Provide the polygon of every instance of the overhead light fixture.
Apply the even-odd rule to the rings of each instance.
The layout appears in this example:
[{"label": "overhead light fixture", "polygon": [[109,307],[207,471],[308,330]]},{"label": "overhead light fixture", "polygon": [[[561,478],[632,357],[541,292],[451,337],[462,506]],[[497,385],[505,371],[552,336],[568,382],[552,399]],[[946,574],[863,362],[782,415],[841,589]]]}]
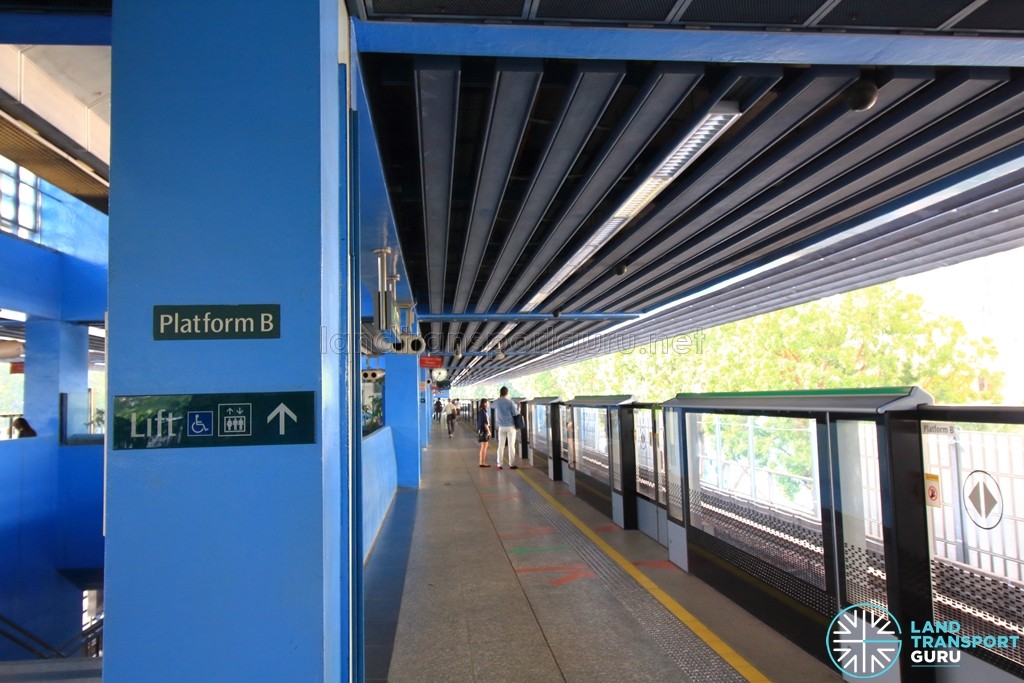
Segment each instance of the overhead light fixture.
[{"label": "overhead light fixture", "polygon": [[505,354],[503,350],[500,340],[497,345],[498,351],[496,355],[496,359],[500,361],[505,359]]},{"label": "overhead light fixture", "polygon": [[741,113],[736,102],[722,101],[715,105],[694,128],[690,130],[654,170],[613,214],[543,286],[527,303],[522,310],[531,311],[539,305],[615,235],[620,229],[637,215],[740,117]]},{"label": "overhead light fixture", "polygon": [[455,354],[454,354],[456,359],[461,359],[462,355],[461,346],[459,341],[456,341],[454,347],[455,345]]}]

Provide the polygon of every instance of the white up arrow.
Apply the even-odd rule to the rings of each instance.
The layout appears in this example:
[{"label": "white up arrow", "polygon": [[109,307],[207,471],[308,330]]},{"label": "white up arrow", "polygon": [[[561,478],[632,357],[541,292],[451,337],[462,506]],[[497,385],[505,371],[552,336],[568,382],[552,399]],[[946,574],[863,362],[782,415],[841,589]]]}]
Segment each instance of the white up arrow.
[{"label": "white up arrow", "polygon": [[271,422],[275,417],[279,417],[279,435],[285,435],[285,417],[286,415],[297,423],[297,417],[282,401],[271,413],[268,417],[267,422]]}]

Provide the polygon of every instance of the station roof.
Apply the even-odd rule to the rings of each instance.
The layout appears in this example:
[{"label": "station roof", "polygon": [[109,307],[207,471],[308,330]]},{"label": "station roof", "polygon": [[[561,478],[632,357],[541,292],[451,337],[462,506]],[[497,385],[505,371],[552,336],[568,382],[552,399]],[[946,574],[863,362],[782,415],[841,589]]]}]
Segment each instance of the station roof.
[{"label": "station roof", "polygon": [[[443,355],[455,385],[510,378],[1023,245],[1020,203],[1024,198],[1024,19],[1012,0],[881,3],[862,0],[791,0],[769,3],[724,3],[706,0],[569,1],[565,0],[347,0],[355,25],[356,72],[372,122],[375,154],[359,154],[360,172],[379,174],[401,256],[402,296],[413,302],[429,351]],[[0,12],[93,20],[110,14],[108,2],[0,2]],[[374,232],[363,234],[364,282],[374,283]],[[92,183],[83,193],[101,188],[105,167],[100,163]]]}]

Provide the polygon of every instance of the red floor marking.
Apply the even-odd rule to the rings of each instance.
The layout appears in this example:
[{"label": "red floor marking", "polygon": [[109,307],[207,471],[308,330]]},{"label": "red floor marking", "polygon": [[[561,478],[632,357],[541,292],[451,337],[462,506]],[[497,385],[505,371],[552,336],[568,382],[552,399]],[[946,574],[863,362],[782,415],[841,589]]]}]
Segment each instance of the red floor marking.
[{"label": "red floor marking", "polygon": [[521,495],[517,493],[481,493],[481,498],[503,500],[519,500],[521,497]]},{"label": "red floor marking", "polygon": [[604,533],[620,531],[623,530],[618,525],[612,524],[594,528],[594,531],[600,533]]},{"label": "red floor marking", "polygon": [[657,560],[653,561],[642,561],[632,562],[636,566],[649,567],[665,569],[680,569],[679,567],[670,561],[666,560]]},{"label": "red floor marking", "polygon": [[595,577],[594,572],[584,565],[578,564],[571,565],[548,567],[540,567],[516,568],[517,573],[563,572],[565,572],[564,576],[548,581],[549,585],[556,586],[563,585],[584,578],[591,578]]},{"label": "red floor marking", "polygon": [[588,569],[574,572],[568,574],[559,579],[550,580],[548,585],[557,586],[563,585],[583,578],[591,578],[595,577],[594,572]]}]

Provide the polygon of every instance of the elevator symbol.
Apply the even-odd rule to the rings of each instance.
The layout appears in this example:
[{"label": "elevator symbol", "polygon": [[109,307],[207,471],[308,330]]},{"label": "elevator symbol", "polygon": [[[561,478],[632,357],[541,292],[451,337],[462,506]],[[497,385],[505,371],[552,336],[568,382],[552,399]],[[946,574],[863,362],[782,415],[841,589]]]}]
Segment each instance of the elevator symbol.
[{"label": "elevator symbol", "polygon": [[218,437],[232,437],[251,436],[252,421],[251,423],[252,403],[227,403],[218,405]]}]

